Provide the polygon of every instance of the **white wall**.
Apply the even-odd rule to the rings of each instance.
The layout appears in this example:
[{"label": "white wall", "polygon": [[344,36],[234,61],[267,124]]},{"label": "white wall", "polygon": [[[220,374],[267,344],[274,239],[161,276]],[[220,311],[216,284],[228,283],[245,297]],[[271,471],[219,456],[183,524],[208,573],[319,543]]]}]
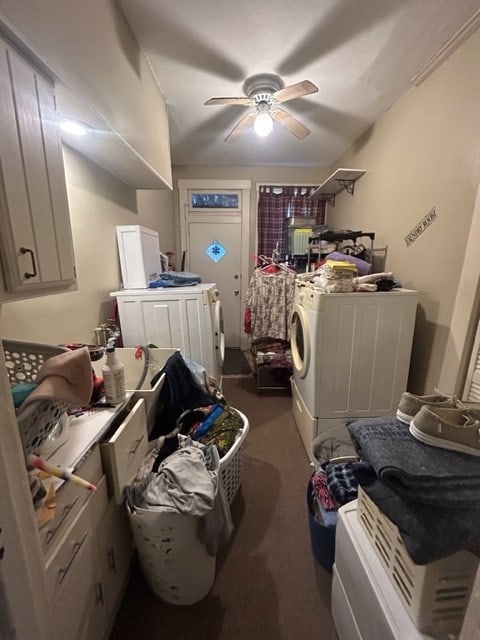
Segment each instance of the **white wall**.
[{"label": "white wall", "polygon": [[[376,232],[376,247],[388,245],[387,269],[393,270],[405,286],[419,290],[420,294],[409,388],[413,391],[431,391],[439,382],[447,342],[450,338],[452,316],[469,233],[480,174],[480,83],[477,78],[480,59],[480,32],[476,32],[442,66],[421,85],[411,89],[337,162],[336,166],[366,169],[367,173],[356,183],[354,196],[343,192],[336,200],[335,207],[327,207],[329,227],[336,229],[359,229]],[[433,206],[439,218],[409,247],[405,246],[405,237]],[[452,383],[460,375],[458,370],[461,354],[450,352],[445,367],[453,369],[450,376],[443,375]],[[469,324],[472,307],[471,302],[464,309]]]},{"label": "white wall", "polygon": [[77,271],[78,291],[48,296],[32,300],[4,303],[0,318],[0,331],[3,338],[43,342],[55,344],[75,341],[89,344],[93,342],[94,328],[111,317],[114,301],[108,293],[119,288],[121,279],[115,231],[115,225],[138,224],[157,230],[160,236],[161,249],[165,251],[174,246],[173,192],[164,190],[152,191],[135,191],[117,180],[113,176],[74,151],[64,147],[67,186]]}]

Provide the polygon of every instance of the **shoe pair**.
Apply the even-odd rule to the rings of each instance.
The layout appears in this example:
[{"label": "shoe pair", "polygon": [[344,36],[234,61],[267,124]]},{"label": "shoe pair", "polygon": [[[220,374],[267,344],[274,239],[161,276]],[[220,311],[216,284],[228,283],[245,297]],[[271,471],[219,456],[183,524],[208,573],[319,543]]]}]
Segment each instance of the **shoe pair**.
[{"label": "shoe pair", "polygon": [[410,424],[409,429],[411,434],[420,441],[428,445],[473,455],[480,456],[480,411],[467,407],[454,397],[438,394],[430,396],[416,396],[407,392],[402,395],[397,412],[397,419]]}]

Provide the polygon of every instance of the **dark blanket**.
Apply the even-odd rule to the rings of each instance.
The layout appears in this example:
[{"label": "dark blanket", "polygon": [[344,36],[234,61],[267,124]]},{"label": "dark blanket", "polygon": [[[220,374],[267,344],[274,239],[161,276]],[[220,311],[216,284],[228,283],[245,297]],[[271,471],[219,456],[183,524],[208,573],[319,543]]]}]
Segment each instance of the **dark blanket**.
[{"label": "dark blanket", "polygon": [[214,404],[217,400],[206,394],[196,383],[180,352],[175,352],[167,361],[161,371],[151,380],[152,387],[161,375],[165,373],[165,382],[160,392],[159,402],[154,424],[149,440],[157,439],[160,435],[168,435],[177,425],[177,420],[184,411],[195,409],[199,407]]},{"label": "dark blanket", "polygon": [[402,539],[410,556],[415,563],[421,565],[446,557],[458,551],[478,548],[480,544],[480,507],[476,509],[470,508],[445,509],[440,506],[424,505],[407,501],[390,489],[375,476],[374,472],[367,472],[359,467],[355,474],[362,488],[369,496],[377,506],[399,529]]},{"label": "dark blanket", "polygon": [[393,417],[383,417],[373,419],[359,420],[349,424],[348,429],[356,450],[361,460],[371,465],[379,479],[395,492],[412,502],[435,505],[441,507],[459,507],[478,506],[480,501],[480,461],[477,457],[431,446],[418,441],[410,434],[408,426]]},{"label": "dark blanket", "polygon": [[358,482],[378,507],[399,529],[403,541],[413,561],[418,564],[424,564],[447,556],[457,551],[480,546],[480,461],[476,457],[437,448],[419,442],[408,432],[408,427],[393,417],[383,417],[367,420],[360,420],[349,424],[348,429],[359,458],[368,464],[364,467],[357,465],[354,472]]}]

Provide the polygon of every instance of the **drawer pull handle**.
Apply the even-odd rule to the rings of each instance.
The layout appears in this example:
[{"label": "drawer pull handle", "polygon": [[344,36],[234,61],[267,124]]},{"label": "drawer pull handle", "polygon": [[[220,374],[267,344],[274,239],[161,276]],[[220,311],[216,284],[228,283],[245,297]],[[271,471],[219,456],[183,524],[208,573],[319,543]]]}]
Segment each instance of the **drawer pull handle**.
[{"label": "drawer pull handle", "polygon": [[133,441],[129,452],[131,455],[135,455],[136,452],[141,442],[142,442],[144,438],[143,434],[141,437]]},{"label": "drawer pull handle", "polygon": [[96,602],[101,604],[102,606],[105,604],[104,600],[102,584],[99,582],[95,583],[96,598]]},{"label": "drawer pull handle", "polygon": [[79,542],[75,542],[73,545],[73,551],[71,556],[65,568],[59,569],[58,574],[58,584],[61,584],[67,575],[73,563],[85,540],[87,538],[88,532],[85,532],[82,538]]},{"label": "drawer pull handle", "polygon": [[24,274],[24,278],[29,279],[37,276],[37,270],[36,266],[35,257],[33,250],[25,247],[20,247],[20,253],[22,254],[26,254],[26,253],[30,254],[32,265],[32,272],[25,272]]},{"label": "drawer pull handle", "polygon": [[114,549],[113,551],[113,548],[108,551],[107,555],[108,565],[109,569],[115,573],[117,573],[116,563]]},{"label": "drawer pull handle", "polygon": [[78,493],[70,504],[64,505],[62,514],[54,528],[48,530],[46,534],[46,544],[49,544],[55,535],[65,519],[68,515],[75,505],[79,498]]}]

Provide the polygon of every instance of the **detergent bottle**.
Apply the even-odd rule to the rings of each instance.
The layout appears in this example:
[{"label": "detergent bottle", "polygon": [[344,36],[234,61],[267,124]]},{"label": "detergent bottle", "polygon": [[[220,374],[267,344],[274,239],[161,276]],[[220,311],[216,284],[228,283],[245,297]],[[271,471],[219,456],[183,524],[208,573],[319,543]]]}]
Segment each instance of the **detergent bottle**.
[{"label": "detergent bottle", "polygon": [[111,404],[118,404],[122,402],[126,399],[124,365],[118,359],[115,347],[115,339],[108,341],[106,352],[106,361],[103,367],[102,372],[105,390],[105,402]]}]

